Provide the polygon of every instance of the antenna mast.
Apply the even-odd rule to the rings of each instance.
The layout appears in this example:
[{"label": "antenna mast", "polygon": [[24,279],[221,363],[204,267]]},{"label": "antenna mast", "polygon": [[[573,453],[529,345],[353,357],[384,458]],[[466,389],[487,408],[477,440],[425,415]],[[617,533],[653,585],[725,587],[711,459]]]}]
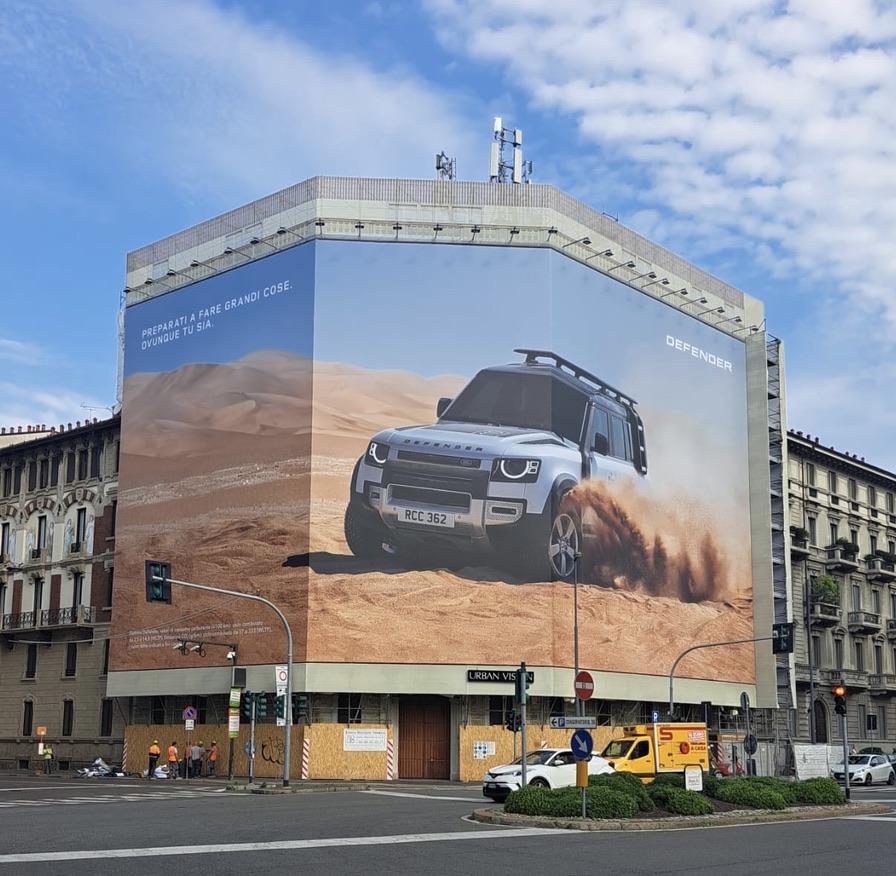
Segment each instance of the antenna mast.
[{"label": "antenna mast", "polygon": [[435,156],[435,163],[437,178],[444,181],[454,181],[456,178],[456,158],[448,158],[444,150]]},{"label": "antenna mast", "polygon": [[[502,117],[494,117],[494,141],[491,146],[489,177],[489,182],[506,183],[529,183],[532,172],[532,161],[523,161],[522,154],[522,129],[511,129],[503,127]],[[510,161],[506,161],[506,150],[508,146],[512,148],[512,157]]]}]

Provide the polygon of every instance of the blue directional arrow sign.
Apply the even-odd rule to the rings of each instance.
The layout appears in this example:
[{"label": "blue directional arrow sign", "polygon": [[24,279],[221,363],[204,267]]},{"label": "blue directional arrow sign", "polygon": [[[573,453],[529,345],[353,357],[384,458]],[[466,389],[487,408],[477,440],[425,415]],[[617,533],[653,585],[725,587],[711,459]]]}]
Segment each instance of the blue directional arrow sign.
[{"label": "blue directional arrow sign", "polygon": [[573,734],[571,740],[571,746],[574,756],[577,760],[585,760],[592,754],[593,748],[593,739],[590,733],[584,729],[578,729]]}]

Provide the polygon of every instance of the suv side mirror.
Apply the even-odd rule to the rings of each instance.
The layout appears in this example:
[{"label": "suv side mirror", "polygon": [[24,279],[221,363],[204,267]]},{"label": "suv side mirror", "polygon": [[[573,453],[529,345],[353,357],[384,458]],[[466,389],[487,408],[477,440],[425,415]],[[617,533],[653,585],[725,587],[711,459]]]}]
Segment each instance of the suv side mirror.
[{"label": "suv side mirror", "polygon": [[438,400],[436,411],[438,418],[441,418],[445,411],[449,407],[453,400],[453,398],[447,397],[443,397]]},{"label": "suv side mirror", "polygon": [[591,449],[592,451],[604,456],[608,455],[609,451],[609,445],[608,436],[599,433],[595,434],[593,444]]}]

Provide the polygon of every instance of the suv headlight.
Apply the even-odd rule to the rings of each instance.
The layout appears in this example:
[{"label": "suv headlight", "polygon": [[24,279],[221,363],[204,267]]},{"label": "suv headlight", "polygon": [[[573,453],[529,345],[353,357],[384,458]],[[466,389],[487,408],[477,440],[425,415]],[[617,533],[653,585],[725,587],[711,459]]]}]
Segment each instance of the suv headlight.
[{"label": "suv headlight", "polygon": [[379,467],[384,466],[388,459],[389,445],[383,442],[371,441],[368,446],[365,456],[365,463]]},{"label": "suv headlight", "polygon": [[533,483],[537,480],[541,461],[536,459],[508,457],[495,459],[492,464],[491,480],[496,481],[528,483]]}]

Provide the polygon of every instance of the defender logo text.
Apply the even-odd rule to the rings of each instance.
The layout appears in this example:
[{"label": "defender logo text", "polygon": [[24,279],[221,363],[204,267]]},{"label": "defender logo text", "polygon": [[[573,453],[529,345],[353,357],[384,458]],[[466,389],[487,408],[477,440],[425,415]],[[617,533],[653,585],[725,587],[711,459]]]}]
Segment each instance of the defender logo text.
[{"label": "defender logo text", "polygon": [[731,362],[719,357],[714,354],[701,349],[670,335],[666,335],[666,345],[681,351],[710,365],[722,369],[726,371],[733,372],[733,367]]}]

